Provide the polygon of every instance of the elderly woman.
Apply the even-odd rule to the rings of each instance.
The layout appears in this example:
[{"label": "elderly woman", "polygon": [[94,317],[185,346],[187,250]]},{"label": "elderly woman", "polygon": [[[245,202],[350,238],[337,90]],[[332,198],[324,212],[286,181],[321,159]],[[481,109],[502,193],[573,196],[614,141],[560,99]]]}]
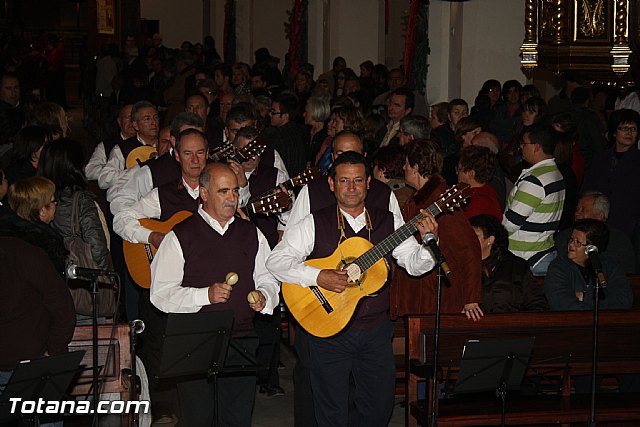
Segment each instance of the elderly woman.
[{"label": "elderly woman", "polygon": [[613,112],[609,120],[609,135],[613,147],[595,154],[586,175],[582,190],[599,191],[608,196],[611,204],[611,209],[608,224],[630,235],[640,223],[640,152],[638,148],[640,123],[640,114],[634,110],[626,109],[621,109]]},{"label": "elderly woman", "polygon": [[231,79],[231,85],[237,95],[241,95],[250,93],[251,89],[250,84],[250,77],[249,68],[248,64],[240,62],[236,62],[231,67],[232,72]]},{"label": "elderly woman", "polygon": [[32,177],[17,181],[10,186],[8,192],[8,202],[12,211],[0,217],[0,235],[4,237],[14,236],[22,239],[45,250],[57,271],[63,276],[68,253],[65,248],[62,237],[49,225],[55,216],[57,202],[55,196],[55,184],[48,179],[41,177]]},{"label": "elderly woman", "polygon": [[[340,132],[344,130],[348,130],[361,136],[364,133],[365,125],[364,117],[361,111],[357,108],[351,105],[341,105],[332,109],[327,127],[327,133],[332,139]],[[331,152],[332,145],[329,143],[326,148],[319,150],[323,152],[321,157],[316,156],[317,161],[316,164],[323,173],[327,172],[331,162]]]},{"label": "elderly woman", "polygon": [[330,106],[326,99],[312,97],[307,100],[304,113],[304,120],[306,125],[310,126],[310,140],[309,163],[315,166],[331,143],[331,139],[327,132],[327,128],[325,123],[329,117],[330,111]]},{"label": "elderly woman", "polygon": [[541,288],[537,285],[526,260],[518,257],[508,250],[508,234],[501,222],[492,215],[482,214],[469,219],[480,243],[482,260],[482,308],[484,312],[493,313],[524,311],[544,311],[550,309]]},{"label": "elderly woman", "polygon": [[[479,285],[481,278],[481,260],[478,240],[465,215],[460,210],[438,217],[440,247],[453,273],[447,280],[451,283],[450,287],[442,286],[442,313],[464,313],[469,319],[478,320],[484,315],[479,305],[481,298],[481,291]],[[435,143],[425,140],[415,140],[405,147],[406,158],[404,167],[405,175],[405,182],[417,191],[401,208],[405,221],[411,219],[438,199],[441,194],[446,191],[448,186],[440,174],[443,160],[439,147]],[[421,313],[435,313],[437,272],[433,271],[419,278],[410,277],[404,270],[398,269],[392,289],[392,315],[396,316]]]},{"label": "elderly woman", "polygon": [[551,309],[556,311],[567,310],[589,310],[593,308],[594,302],[594,287],[596,283],[596,274],[593,266],[586,252],[587,246],[592,245],[597,248],[604,275],[607,281],[607,285],[600,296],[600,308],[605,309],[631,309],[633,302],[633,294],[624,272],[617,260],[609,257],[606,251],[609,238],[609,230],[604,222],[592,219],[583,219],[575,222],[568,244],[566,256],[559,256],[550,264],[544,284],[544,290]]},{"label": "elderly woman", "polygon": [[488,148],[480,146],[471,145],[464,148],[460,151],[457,169],[458,182],[469,184],[471,195],[470,201],[464,208],[465,215],[469,218],[482,214],[488,214],[493,216],[500,221],[502,221],[502,211],[497,193],[490,183],[495,173],[497,162],[496,155]]}]

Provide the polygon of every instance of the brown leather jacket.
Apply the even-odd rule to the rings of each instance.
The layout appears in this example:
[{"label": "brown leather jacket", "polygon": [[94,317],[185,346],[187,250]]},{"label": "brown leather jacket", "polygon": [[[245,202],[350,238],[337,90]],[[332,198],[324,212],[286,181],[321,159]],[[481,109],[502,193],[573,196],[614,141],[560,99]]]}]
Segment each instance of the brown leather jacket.
[{"label": "brown leather jacket", "polygon": [[[449,280],[452,286],[448,287],[443,283],[441,313],[460,313],[466,303],[481,303],[481,276],[482,272],[480,246],[477,236],[463,212],[458,210],[452,213],[445,213],[438,217],[439,233],[439,244],[452,272]],[[420,277],[409,276],[403,268],[396,268],[391,289],[391,318],[412,314],[427,314],[435,312],[436,298],[437,268]],[[424,208],[435,202],[448,187],[441,175],[433,175],[429,181],[406,202],[402,208],[404,219],[409,220],[419,213],[419,209]]]}]

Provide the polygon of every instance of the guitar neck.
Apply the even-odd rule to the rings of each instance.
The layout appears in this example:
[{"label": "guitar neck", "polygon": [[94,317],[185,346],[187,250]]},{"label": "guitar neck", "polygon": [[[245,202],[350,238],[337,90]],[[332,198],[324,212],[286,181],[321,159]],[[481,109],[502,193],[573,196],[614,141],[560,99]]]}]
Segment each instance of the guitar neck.
[{"label": "guitar neck", "polygon": [[[416,222],[426,216],[420,213],[407,222],[386,238],[369,250],[356,259],[353,263],[358,265],[362,271],[366,271],[379,260],[389,253],[417,231]],[[434,202],[426,210],[435,217],[443,213]]]},{"label": "guitar neck", "polygon": [[289,191],[293,189],[295,185],[294,184],[294,179],[296,178],[292,178],[279,184],[275,187],[257,196],[253,197],[249,200],[248,204],[252,204],[262,199],[267,196],[272,195],[280,186],[284,186],[287,191]]}]

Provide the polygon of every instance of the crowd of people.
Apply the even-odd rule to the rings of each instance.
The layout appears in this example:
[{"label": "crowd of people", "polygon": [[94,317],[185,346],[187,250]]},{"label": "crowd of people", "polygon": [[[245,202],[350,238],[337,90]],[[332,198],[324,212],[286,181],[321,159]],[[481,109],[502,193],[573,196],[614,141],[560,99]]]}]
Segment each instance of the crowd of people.
[{"label": "crowd of people", "polygon": [[[391,271],[387,283],[359,303],[349,324],[335,336],[321,338],[297,326],[294,417],[298,426],[346,425],[351,418],[363,425],[386,425],[393,409],[394,371],[391,318],[435,312],[437,275],[434,254],[420,243],[425,233],[434,233],[452,272],[442,292],[442,313],[461,313],[461,321],[480,321],[487,314],[500,312],[592,309],[596,275],[584,248],[593,244],[602,256],[604,274],[609,278],[602,309],[631,309],[634,298],[626,275],[640,272],[640,119],[635,92],[613,94],[566,75],[561,93],[546,101],[535,86],[487,79],[474,100],[452,99],[427,105],[424,96],[406,87],[402,70],[367,61],[358,65],[359,74],[341,56],[334,59],[332,69],[321,73],[308,63],[298,64],[294,75],[264,48],[256,50],[254,64],[222,62],[211,37],[170,50],[157,33],[140,44],[130,35],[121,51],[114,45],[100,47],[96,62],[85,70],[86,123],[98,139],[89,158],[83,158],[83,141],[70,140],[64,93],[58,87],[42,88],[42,101],[27,97],[21,87],[38,87],[15,61],[6,63],[0,82],[0,250],[3,257],[2,281],[13,283],[1,291],[2,315],[0,346],[13,348],[0,357],[1,388],[18,361],[65,351],[75,322],[86,321],[64,283],[72,237],[84,239],[98,268],[117,271],[122,279],[117,312],[101,314],[101,321],[143,319],[147,326],[140,340],[140,355],[148,374],[154,420],[175,414],[183,425],[250,425],[256,381],[260,392],[273,397],[284,393],[278,378],[280,334],[280,281],[341,294],[350,286],[351,274],[334,265],[319,269],[304,262],[330,256],[345,240],[359,236],[375,246],[408,222],[416,223],[411,237],[392,247],[387,256]],[[206,379],[157,381],[168,313],[232,310],[235,317],[227,363],[231,365],[247,354],[255,355],[261,367],[256,377],[225,377],[218,382],[219,412],[214,414],[214,384]],[[134,277],[122,250],[127,242],[153,248],[149,284]],[[469,203],[434,218],[431,208],[454,183],[468,186]],[[285,192],[291,200],[286,211],[267,215],[244,209],[263,194]],[[323,175],[293,192],[279,186],[312,167]],[[170,221],[183,210],[189,216],[167,233],[142,220]],[[45,291],[32,274],[36,267],[51,284]],[[60,41],[52,37],[53,63],[60,62]],[[237,284],[226,279],[227,272],[237,272]],[[60,69],[51,69],[49,78],[61,79]]]}]

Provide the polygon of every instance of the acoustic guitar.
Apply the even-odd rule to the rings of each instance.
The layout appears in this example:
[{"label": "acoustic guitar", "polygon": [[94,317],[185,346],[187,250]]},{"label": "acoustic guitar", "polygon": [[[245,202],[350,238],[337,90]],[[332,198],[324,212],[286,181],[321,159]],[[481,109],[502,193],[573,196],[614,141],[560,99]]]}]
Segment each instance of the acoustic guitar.
[{"label": "acoustic guitar", "polygon": [[[123,251],[128,270],[133,280],[142,288],[149,289],[151,284],[151,275],[150,266],[157,250],[152,244],[146,243],[134,243],[124,240],[123,245]],[[193,212],[185,211],[180,211],[165,221],[145,218],[139,220],[140,225],[148,229],[165,234],[172,230],[174,226],[191,216]]]},{"label": "acoustic guitar", "polygon": [[145,162],[157,156],[157,151],[155,147],[148,145],[143,145],[132,150],[127,157],[125,163],[126,163],[125,167],[128,169],[134,166]]},{"label": "acoustic guitar", "polygon": [[[289,191],[296,187],[302,186],[321,176],[319,169],[312,167],[301,172],[294,177],[280,184],[276,187],[268,191],[250,199],[247,205],[247,211],[254,213],[279,213],[285,211],[290,207],[291,197]],[[281,186],[285,188],[288,191],[282,191]]]},{"label": "acoustic guitar", "polygon": [[[364,238],[354,237],[344,240],[329,257],[304,261],[305,265],[323,269],[337,269],[347,271],[348,286],[341,294],[316,286],[303,287],[292,283],[282,283],[282,294],[289,310],[304,329],[312,335],[323,338],[333,336],[345,328],[351,319],[360,300],[365,297],[375,295],[387,282],[389,271],[384,257],[417,231],[416,223],[425,216],[420,213],[375,246]],[[465,184],[457,184],[441,195],[438,200],[425,209],[435,216],[461,207],[469,196],[469,186]]]},{"label": "acoustic guitar", "polygon": [[214,162],[218,162],[230,160],[234,160],[240,164],[262,154],[266,148],[266,144],[255,138],[242,148],[238,149],[231,142],[209,154],[209,159]]}]

